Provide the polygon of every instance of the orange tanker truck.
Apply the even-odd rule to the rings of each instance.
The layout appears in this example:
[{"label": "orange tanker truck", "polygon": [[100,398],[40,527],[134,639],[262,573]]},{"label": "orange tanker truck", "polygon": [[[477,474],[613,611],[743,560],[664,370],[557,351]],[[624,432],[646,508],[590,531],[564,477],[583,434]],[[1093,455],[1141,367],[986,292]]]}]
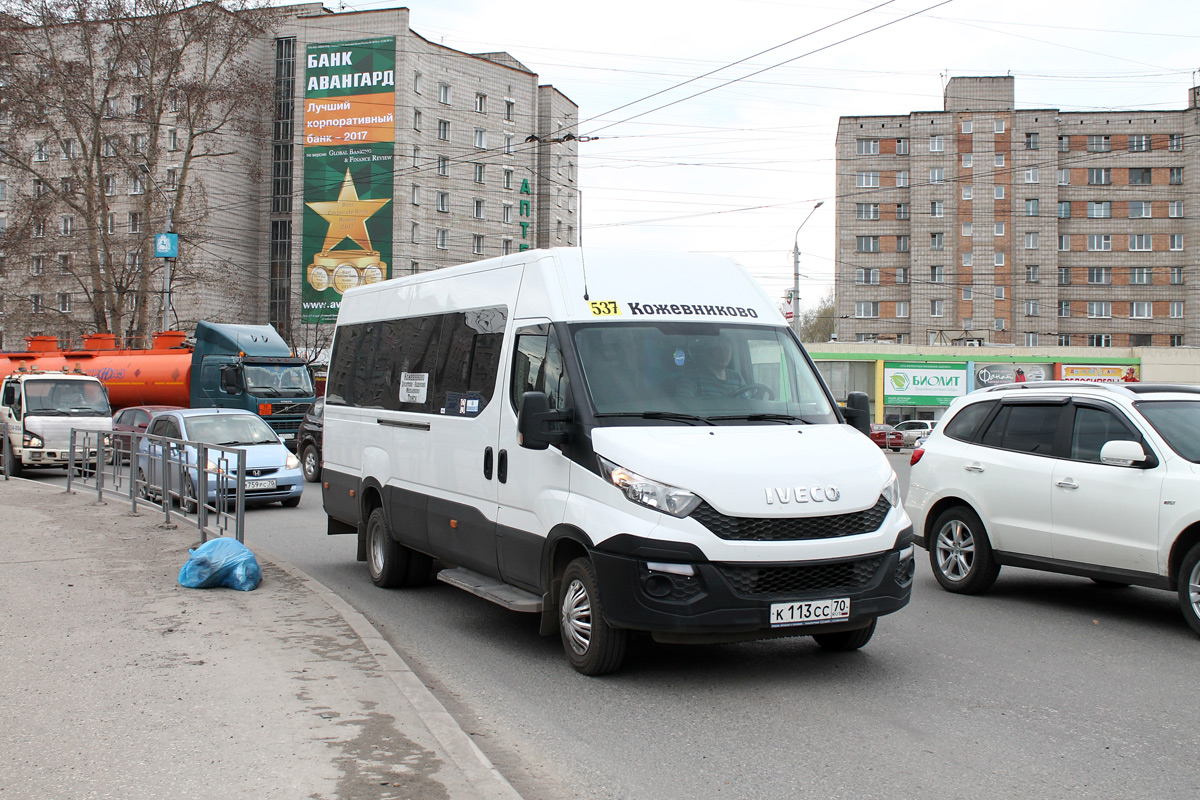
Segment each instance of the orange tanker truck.
[{"label": "orange tanker truck", "polygon": [[307,367],[272,326],[198,322],[193,341],[188,342],[184,331],[168,331],[155,334],[151,349],[117,350],[113,334],[86,335],[83,349],[61,351],[54,336],[28,337],[26,351],[0,353],[0,378],[23,368],[48,372],[77,371],[97,377],[105,385],[113,411],[133,405],[171,405],[200,408],[240,408],[260,414],[294,450],[296,429],[314,400],[313,384]]}]

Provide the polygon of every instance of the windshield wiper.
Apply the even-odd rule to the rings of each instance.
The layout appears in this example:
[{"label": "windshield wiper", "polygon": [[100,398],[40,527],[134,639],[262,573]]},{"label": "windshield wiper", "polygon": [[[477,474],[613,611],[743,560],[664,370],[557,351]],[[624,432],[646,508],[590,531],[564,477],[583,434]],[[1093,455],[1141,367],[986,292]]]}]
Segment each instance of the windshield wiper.
[{"label": "windshield wiper", "polygon": [[729,415],[714,416],[709,419],[716,420],[735,420],[762,421],[799,422],[803,424],[815,424],[810,421],[798,416],[787,414],[763,413],[750,413],[752,414]]},{"label": "windshield wiper", "polygon": [[689,422],[699,422],[710,425],[714,424],[708,418],[695,415],[672,412],[654,411],[649,412],[615,412],[599,413],[595,415],[598,418],[603,418],[627,416],[637,417],[645,419],[661,419],[682,421]]},{"label": "windshield wiper", "polygon": [[269,396],[282,396],[282,393],[278,389],[268,386],[261,387],[254,387],[249,391],[260,393],[269,394]]}]

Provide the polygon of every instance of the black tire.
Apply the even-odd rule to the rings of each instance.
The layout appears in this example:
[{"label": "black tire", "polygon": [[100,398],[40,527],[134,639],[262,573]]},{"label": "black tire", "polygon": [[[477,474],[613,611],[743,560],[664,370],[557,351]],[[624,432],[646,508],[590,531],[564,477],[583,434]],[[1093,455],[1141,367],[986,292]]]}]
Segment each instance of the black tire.
[{"label": "black tire", "polygon": [[293,508],[297,507],[300,503],[301,499],[300,497],[296,497],[292,498],[288,498],[280,501],[282,506],[288,508]]},{"label": "black tire", "polygon": [[966,506],[955,506],[945,511],[938,517],[930,536],[929,555],[934,576],[942,587],[950,592],[966,594],[980,593],[991,587],[998,577],[1000,565],[996,563],[983,523],[975,512]]},{"label": "black tire", "polygon": [[183,512],[189,514],[197,512],[198,506],[197,495],[195,486],[190,478],[185,477],[183,480],[184,485],[182,495],[180,502],[180,507]]},{"label": "black tire", "polygon": [[138,486],[138,496],[142,499],[153,502],[154,499],[151,495],[146,477],[144,472],[140,467],[137,474]]},{"label": "black tire", "polygon": [[902,450],[901,449],[900,447],[894,447],[890,448],[893,452],[898,453]]},{"label": "black tire", "polygon": [[822,634],[816,634],[812,637],[821,648],[832,651],[851,651],[859,649],[866,645],[871,639],[876,628],[877,619],[872,619],[869,625],[861,629]]},{"label": "black tire", "polygon": [[309,443],[302,448],[300,459],[303,474],[306,481],[315,483],[319,481],[321,473],[320,457],[315,446]]},{"label": "black tire", "polygon": [[368,569],[373,583],[382,588],[411,588],[426,585],[432,577],[432,559],[428,555],[417,552],[400,544],[392,537],[383,509],[375,508],[368,519],[366,535]]},{"label": "black tire", "polygon": [[605,621],[594,567],[587,557],[579,557],[567,565],[561,580],[562,591],[559,604],[559,626],[564,650],[572,666],[580,673],[592,676],[609,674],[620,668],[626,655],[629,631],[611,628]]},{"label": "black tire", "polygon": [[1196,633],[1200,635],[1200,543],[1196,543],[1186,554],[1181,565],[1178,582],[1179,586],[1179,597],[1181,610],[1187,622]]}]

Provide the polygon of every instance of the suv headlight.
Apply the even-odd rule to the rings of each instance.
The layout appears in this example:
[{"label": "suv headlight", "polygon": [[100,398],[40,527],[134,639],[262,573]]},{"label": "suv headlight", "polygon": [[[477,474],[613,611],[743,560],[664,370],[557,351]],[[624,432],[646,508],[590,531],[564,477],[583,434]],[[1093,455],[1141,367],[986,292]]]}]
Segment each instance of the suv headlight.
[{"label": "suv headlight", "polygon": [[885,485],[881,493],[883,497],[887,500],[892,507],[899,507],[901,504],[900,490],[897,475],[893,470],[891,478]]},{"label": "suv headlight", "polygon": [[623,492],[627,498],[636,503],[681,518],[685,517],[702,502],[699,497],[689,491],[643,477],[616,464],[598,455],[601,474]]}]

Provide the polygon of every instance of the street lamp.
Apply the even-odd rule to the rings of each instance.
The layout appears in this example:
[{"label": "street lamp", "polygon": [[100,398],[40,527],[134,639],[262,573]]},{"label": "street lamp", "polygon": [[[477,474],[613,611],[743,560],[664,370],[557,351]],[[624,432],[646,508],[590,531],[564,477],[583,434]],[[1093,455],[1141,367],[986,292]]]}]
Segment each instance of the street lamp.
[{"label": "street lamp", "polygon": [[800,273],[799,269],[800,261],[800,253],[798,241],[798,236],[801,230],[815,211],[823,205],[823,201],[818,201],[810,211],[796,231],[794,238],[794,276],[791,302],[793,318],[792,323],[793,330],[799,333],[798,326],[799,319],[798,308],[799,286]]}]

